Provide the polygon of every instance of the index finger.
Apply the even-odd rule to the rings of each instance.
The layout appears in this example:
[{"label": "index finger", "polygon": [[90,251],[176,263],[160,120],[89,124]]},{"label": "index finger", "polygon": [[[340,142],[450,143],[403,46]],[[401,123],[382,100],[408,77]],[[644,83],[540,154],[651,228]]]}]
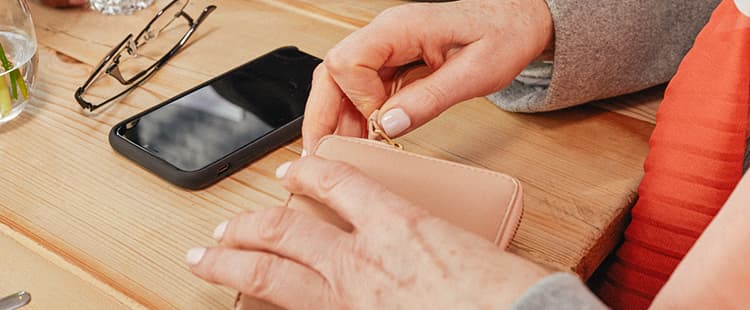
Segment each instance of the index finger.
[{"label": "index finger", "polygon": [[355,33],[342,41],[328,53],[323,63],[338,86],[364,117],[368,116],[386,101],[385,86],[379,75],[379,69],[384,65],[388,52],[382,52],[382,47],[370,49],[356,49],[352,46],[364,45],[366,41]]},{"label": "index finger", "polygon": [[305,109],[304,118],[302,126],[303,149],[308,150],[316,145],[323,136],[334,133],[337,127],[342,103],[343,105],[344,95],[336,83],[329,74],[324,64],[320,64],[314,71],[312,85]]},{"label": "index finger", "polygon": [[389,9],[377,17],[374,21],[363,28],[351,34],[329,51],[324,62],[328,71],[342,91],[366,118],[387,100],[388,94],[381,74],[383,69],[404,65],[422,59],[422,50],[417,33],[405,33],[403,30],[410,21],[401,19],[405,10],[402,6],[395,9]]},{"label": "index finger", "polygon": [[423,210],[413,207],[411,203],[391,192],[382,184],[366,176],[360,171],[354,167],[341,162],[327,160],[314,156],[308,156],[292,163],[282,175],[282,185],[291,192],[311,198],[329,207],[345,220],[352,224],[356,231],[373,227],[380,229],[385,225],[399,223],[399,219],[407,220],[413,217],[424,214]]}]

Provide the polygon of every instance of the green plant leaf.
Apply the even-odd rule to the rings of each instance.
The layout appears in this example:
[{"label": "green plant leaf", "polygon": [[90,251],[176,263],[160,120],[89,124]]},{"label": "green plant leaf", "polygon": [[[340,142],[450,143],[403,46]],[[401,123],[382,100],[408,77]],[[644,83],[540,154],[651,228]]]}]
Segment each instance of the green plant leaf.
[{"label": "green plant leaf", "polygon": [[[19,89],[23,99],[28,99],[28,89],[22,75],[20,68],[14,70],[9,73],[10,85],[10,97],[13,100],[18,100],[18,95]],[[3,47],[0,42],[0,62],[5,71],[13,69],[13,63],[8,59]],[[7,90],[7,84],[3,83],[6,85],[6,92]]]},{"label": "green plant leaf", "polygon": [[17,77],[18,73],[17,70],[14,70],[9,73],[10,84],[11,98],[14,100],[18,100],[17,81]]},{"label": "green plant leaf", "polygon": [[13,65],[9,60],[6,55],[3,47],[1,43],[0,44],[0,64],[1,62],[3,68],[7,71],[12,69],[13,67]]},{"label": "green plant leaf", "polygon": [[17,74],[17,80],[18,86],[20,89],[21,94],[24,100],[29,98],[28,97],[28,89],[26,84],[21,73],[20,68],[16,70]]},{"label": "green plant leaf", "polygon": [[12,100],[9,92],[7,83],[4,76],[0,76],[0,117],[4,117],[9,114],[12,108]]}]

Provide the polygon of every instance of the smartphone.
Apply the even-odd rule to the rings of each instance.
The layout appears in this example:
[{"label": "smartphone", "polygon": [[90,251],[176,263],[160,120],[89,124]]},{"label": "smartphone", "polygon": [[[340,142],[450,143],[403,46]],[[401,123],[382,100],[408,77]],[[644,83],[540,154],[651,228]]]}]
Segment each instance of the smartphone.
[{"label": "smartphone", "polygon": [[178,186],[190,189],[204,188],[242,168],[273,150],[281,147],[299,137],[305,106],[310,90],[313,70],[322,60],[293,47],[282,47],[193,88],[118,124],[110,131],[109,141],[114,150],[166,180]]}]

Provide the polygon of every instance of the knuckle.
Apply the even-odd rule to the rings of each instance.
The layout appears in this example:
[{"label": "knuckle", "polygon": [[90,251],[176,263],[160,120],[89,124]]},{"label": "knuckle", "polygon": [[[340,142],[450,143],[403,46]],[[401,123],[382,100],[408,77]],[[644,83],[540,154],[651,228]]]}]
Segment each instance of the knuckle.
[{"label": "knuckle", "polygon": [[384,10],[374,18],[372,23],[369,25],[378,24],[384,27],[397,27],[401,28],[408,25],[413,27],[416,26],[423,25],[422,21],[433,14],[433,6],[425,3],[408,3],[391,7]]},{"label": "knuckle", "polygon": [[387,206],[391,199],[388,199],[393,195],[386,187],[379,183],[375,183],[368,186],[367,191],[360,194],[369,201],[380,201],[382,204]]},{"label": "knuckle", "polygon": [[404,22],[401,18],[403,15],[413,11],[415,6],[412,4],[406,4],[404,5],[390,7],[384,10],[376,16],[375,21],[389,22],[390,21],[397,20],[400,22]]},{"label": "knuckle", "polygon": [[328,52],[323,63],[325,66],[326,72],[332,75],[340,75],[350,71],[355,67],[355,64],[343,45],[343,43],[340,43]]},{"label": "knuckle", "polygon": [[284,207],[274,207],[263,212],[260,216],[260,223],[258,226],[258,234],[261,239],[269,243],[273,246],[277,245],[287,234],[293,221],[293,214],[291,209]]},{"label": "knuckle", "polygon": [[443,110],[443,106],[447,99],[447,93],[434,85],[426,84],[423,88],[425,98],[422,102],[426,111],[430,116],[434,117],[440,114]]},{"label": "knuckle", "polygon": [[313,72],[313,80],[315,81],[320,80],[324,78],[328,75],[328,72],[325,64],[321,63],[322,64],[317,65]]},{"label": "knuckle", "polygon": [[389,215],[387,220],[388,220],[389,225],[395,225],[399,227],[406,227],[413,226],[418,222],[431,216],[429,212],[402,197],[391,192],[386,187],[380,187],[379,191],[371,191],[377,195],[369,199],[377,199],[381,200],[385,212]]},{"label": "knuckle", "polygon": [[252,227],[252,221],[255,216],[257,216],[257,213],[253,211],[242,211],[229,221],[223,239],[224,241],[233,242],[237,242],[241,238],[243,234],[242,230],[248,227]]},{"label": "knuckle", "polygon": [[210,250],[204,255],[206,256],[202,259],[205,260],[205,268],[204,277],[208,282],[213,283],[218,283],[223,269],[221,265],[216,262],[220,259],[213,256],[220,256],[224,254],[220,253],[211,253],[214,251]]},{"label": "knuckle", "polygon": [[395,214],[394,218],[401,221],[401,223],[409,227],[415,228],[418,224],[427,220],[433,218],[428,212],[423,209],[416,207],[412,205],[407,204],[398,208],[394,208],[393,213]]},{"label": "knuckle", "polygon": [[218,283],[218,269],[219,267],[215,264],[210,264],[204,275],[204,279],[209,282],[214,284]]},{"label": "knuckle", "polygon": [[296,169],[293,164],[288,170],[284,178],[289,188],[292,192],[296,192],[305,185],[304,180],[302,173],[299,171],[302,169]]},{"label": "knuckle", "polygon": [[331,166],[320,174],[318,180],[316,188],[319,197],[327,201],[335,190],[343,184],[349,182],[358,176],[358,170],[352,166],[339,162],[333,162]]},{"label": "knuckle", "polygon": [[263,297],[268,295],[271,288],[273,279],[272,276],[274,268],[277,268],[279,261],[278,257],[271,255],[261,255],[257,260],[255,265],[247,271],[242,280],[242,287],[244,292],[256,297]]}]

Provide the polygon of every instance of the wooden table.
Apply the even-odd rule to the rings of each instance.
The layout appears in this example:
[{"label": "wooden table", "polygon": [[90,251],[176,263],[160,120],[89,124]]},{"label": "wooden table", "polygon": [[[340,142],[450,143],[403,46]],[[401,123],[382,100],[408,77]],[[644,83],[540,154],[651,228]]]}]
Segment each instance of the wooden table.
[{"label": "wooden table", "polygon": [[[185,251],[191,246],[212,244],[210,233],[216,224],[245,209],[257,210],[281,204],[287,195],[273,177],[276,166],[299,156],[300,141],[279,150],[207,190],[192,192],[173,187],[115,153],[107,143],[107,131],[117,122],[220,73],[279,46],[293,45],[319,56],[352,31],[364,25],[381,10],[403,1],[305,0],[213,1],[220,7],[197,32],[191,44],[151,80],[115,106],[94,117],[83,115],[73,99],[73,90],[82,83],[103,55],[130,31],[138,31],[163,3],[130,17],[106,17],[83,9],[55,10],[32,4],[39,45],[40,68],[34,96],[25,113],[12,123],[0,127],[0,243],[0,296],[24,289],[32,292],[35,308],[91,308],[142,307],[192,309],[227,308],[233,303],[234,291],[207,284],[190,274],[184,262]],[[553,113],[531,115],[506,113],[480,98],[457,106],[430,124],[402,139],[408,150],[507,173],[518,177],[525,185],[527,213],[510,250],[555,270],[570,270],[587,278],[617,242],[640,177],[653,120],[653,111],[660,99],[660,89]],[[196,13],[210,1],[194,0],[187,11]]]}]

